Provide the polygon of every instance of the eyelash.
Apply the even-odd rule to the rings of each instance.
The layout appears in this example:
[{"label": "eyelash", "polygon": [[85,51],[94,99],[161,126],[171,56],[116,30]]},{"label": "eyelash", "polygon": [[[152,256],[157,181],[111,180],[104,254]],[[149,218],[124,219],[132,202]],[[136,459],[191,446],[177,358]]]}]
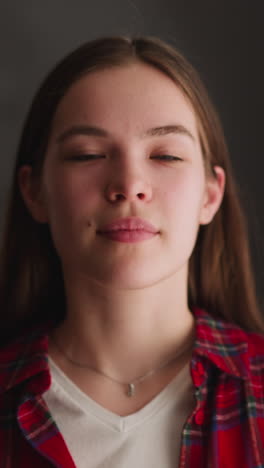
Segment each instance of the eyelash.
[{"label": "eyelash", "polygon": [[[68,158],[68,160],[79,162],[80,161],[94,160],[100,157],[100,158],[105,156],[104,155],[96,154],[82,154],[74,156]],[[168,161],[182,161],[182,159],[178,157],[170,155],[168,155],[164,154],[166,155],[161,155],[154,157],[151,158],[154,159],[165,159]]]}]

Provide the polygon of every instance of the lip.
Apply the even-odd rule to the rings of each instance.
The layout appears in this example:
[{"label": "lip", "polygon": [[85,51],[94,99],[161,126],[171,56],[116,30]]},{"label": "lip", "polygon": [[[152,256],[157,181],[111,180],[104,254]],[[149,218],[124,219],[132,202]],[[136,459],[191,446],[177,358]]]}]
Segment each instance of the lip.
[{"label": "lip", "polygon": [[136,243],[144,241],[152,238],[158,234],[156,233],[152,233],[142,230],[118,230],[114,231],[110,231],[102,233],[100,233],[101,236],[113,241],[124,243]]},{"label": "lip", "polygon": [[141,218],[137,217],[125,217],[117,219],[110,223],[105,225],[100,229],[98,231],[99,234],[111,233],[116,231],[123,232],[121,231],[128,232],[133,232],[137,231],[154,234],[158,233],[158,229],[149,222]]}]

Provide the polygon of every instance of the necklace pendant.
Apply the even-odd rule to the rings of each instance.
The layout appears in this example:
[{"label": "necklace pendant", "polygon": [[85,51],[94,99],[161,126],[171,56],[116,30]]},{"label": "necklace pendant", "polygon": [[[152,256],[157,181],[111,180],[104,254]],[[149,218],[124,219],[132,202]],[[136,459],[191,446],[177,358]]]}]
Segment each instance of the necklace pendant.
[{"label": "necklace pendant", "polygon": [[127,396],[131,397],[134,396],[135,392],[135,385],[133,383],[129,383],[128,386]]}]

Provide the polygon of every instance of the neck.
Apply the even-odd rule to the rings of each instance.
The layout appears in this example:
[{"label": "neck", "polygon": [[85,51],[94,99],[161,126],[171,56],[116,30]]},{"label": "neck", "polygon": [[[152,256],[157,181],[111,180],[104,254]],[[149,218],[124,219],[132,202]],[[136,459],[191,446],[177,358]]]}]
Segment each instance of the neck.
[{"label": "neck", "polygon": [[[114,290],[105,286],[89,282],[82,287],[82,281],[65,281],[67,294],[67,315],[65,320],[59,328],[54,332],[54,340],[63,347],[64,351],[76,361],[92,366],[121,381],[129,381],[132,377],[142,375],[152,368],[157,367],[167,360],[176,356],[191,345],[194,339],[194,319],[187,305],[187,292],[183,293],[183,289],[180,284],[175,289],[175,278],[151,287],[138,290]],[[67,288],[67,284],[71,284],[71,288]]]}]

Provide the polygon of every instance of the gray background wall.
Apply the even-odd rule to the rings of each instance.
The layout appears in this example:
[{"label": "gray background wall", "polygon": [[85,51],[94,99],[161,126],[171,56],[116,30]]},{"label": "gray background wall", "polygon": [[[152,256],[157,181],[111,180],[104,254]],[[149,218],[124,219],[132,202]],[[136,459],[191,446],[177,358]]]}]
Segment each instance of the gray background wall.
[{"label": "gray background wall", "polygon": [[15,152],[23,120],[33,94],[44,76],[62,56],[86,40],[108,34],[143,34],[156,35],[172,43],[182,50],[200,72],[220,113],[231,152],[232,161],[249,218],[250,234],[260,296],[263,300],[262,286],[264,278],[262,265],[264,257],[264,211],[262,207],[263,193],[263,149],[261,120],[263,113],[263,87],[258,85],[263,51],[263,45],[261,6],[263,0],[221,0],[103,0],[91,1],[85,0],[3,1],[0,5],[0,130],[1,146],[0,169],[0,225],[2,225]]}]

